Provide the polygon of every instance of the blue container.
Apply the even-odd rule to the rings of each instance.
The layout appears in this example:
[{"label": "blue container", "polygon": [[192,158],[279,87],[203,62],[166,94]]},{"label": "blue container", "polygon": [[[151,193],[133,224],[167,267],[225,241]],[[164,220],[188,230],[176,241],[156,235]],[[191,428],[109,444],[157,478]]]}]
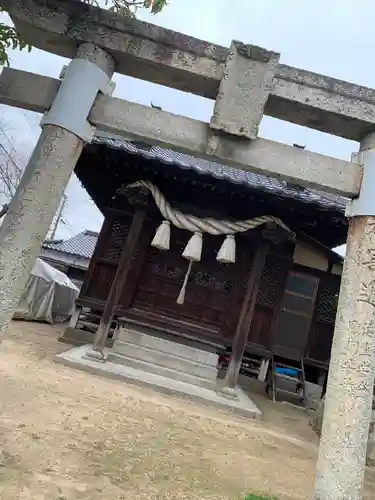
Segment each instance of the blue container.
[{"label": "blue container", "polygon": [[292,377],[296,377],[298,376],[298,372],[297,370],[292,368],[276,367],[276,372],[278,373]]}]

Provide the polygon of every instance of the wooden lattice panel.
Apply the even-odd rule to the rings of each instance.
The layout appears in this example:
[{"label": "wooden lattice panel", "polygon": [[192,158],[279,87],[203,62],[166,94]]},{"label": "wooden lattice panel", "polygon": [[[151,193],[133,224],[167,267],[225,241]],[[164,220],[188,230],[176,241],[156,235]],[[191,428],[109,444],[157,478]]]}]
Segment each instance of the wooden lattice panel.
[{"label": "wooden lattice panel", "polygon": [[284,269],[285,267],[285,261],[274,256],[268,255],[262,275],[257,298],[257,303],[267,306],[273,307],[277,298],[281,284],[282,279],[285,273]]},{"label": "wooden lattice panel", "polygon": [[179,262],[175,259],[171,258],[169,253],[166,251],[162,251],[155,249],[150,249],[149,252],[145,270],[147,274],[151,274],[157,276],[164,277],[172,280],[176,279],[181,280],[186,272],[186,268],[183,267],[184,262]]},{"label": "wooden lattice panel", "polygon": [[189,281],[194,284],[206,289],[208,291],[225,293],[226,294],[231,294],[234,286],[233,277],[236,272],[236,264],[223,264],[217,261],[217,254],[222,241],[218,238],[213,237],[211,238],[206,235],[203,244],[203,249],[201,261],[193,264]]},{"label": "wooden lattice panel", "polygon": [[171,236],[170,249],[166,251],[161,251],[150,246],[147,250],[146,256],[139,281],[135,299],[137,307],[151,309],[156,314],[162,314],[163,317],[170,316],[204,327],[218,329],[224,324],[226,311],[234,284],[232,280],[236,270],[235,265],[223,265],[216,260],[218,247],[222,242],[218,239],[204,238],[203,245],[202,258],[200,262],[194,262],[189,278],[184,304],[177,304],[176,300],[180,292],[190,262],[181,255],[191,236],[188,232],[171,228]]},{"label": "wooden lattice panel", "polygon": [[241,294],[242,298],[246,293],[248,288],[247,283],[251,272],[252,264],[252,258],[249,258],[249,259],[244,270],[244,276],[243,289]]},{"label": "wooden lattice panel", "polygon": [[[208,270],[203,268],[200,264],[194,264],[192,272],[190,281],[195,284],[204,287],[208,289],[210,288],[214,290],[229,294],[232,292],[233,286],[233,281],[227,275],[229,274],[227,269],[223,269],[223,264],[218,265],[213,268],[212,267]],[[196,271],[194,268],[196,265]]]},{"label": "wooden lattice panel", "polygon": [[[279,259],[273,255],[269,255],[265,264],[260,283],[257,299],[257,303],[266,306],[273,307],[275,303],[284,273],[283,259]],[[247,292],[247,283],[251,270],[253,260],[251,256],[246,267],[246,275],[242,296]]]},{"label": "wooden lattice panel", "polygon": [[329,323],[333,324],[335,321],[340,283],[340,278],[331,276],[329,279],[321,279],[320,286],[319,294],[317,302],[315,317],[316,321],[322,322]]},{"label": "wooden lattice panel", "polygon": [[105,247],[102,254],[101,258],[110,263],[117,264],[119,261],[122,250],[124,247],[131,222],[131,217],[123,217],[119,217],[113,218],[110,231],[109,231]]},{"label": "wooden lattice panel", "polygon": [[[177,280],[178,283],[182,282],[188,268],[188,261],[182,257],[183,250],[186,245],[186,241],[173,241],[173,246],[170,251],[161,251],[156,249],[150,248],[148,252],[146,267],[146,272],[173,280]],[[226,266],[213,259],[205,259],[201,262],[194,263],[192,269],[189,279],[190,283],[206,288],[230,294],[233,288],[233,282],[231,278],[235,267],[231,265]]]}]

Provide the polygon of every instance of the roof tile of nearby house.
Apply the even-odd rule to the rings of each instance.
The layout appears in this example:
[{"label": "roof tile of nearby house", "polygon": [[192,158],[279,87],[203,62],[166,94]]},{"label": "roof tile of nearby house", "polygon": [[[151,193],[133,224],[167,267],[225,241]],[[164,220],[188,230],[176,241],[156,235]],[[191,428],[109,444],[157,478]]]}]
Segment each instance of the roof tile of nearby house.
[{"label": "roof tile of nearby house", "polygon": [[346,198],[315,190],[301,188],[297,186],[293,186],[282,180],[268,177],[212,162],[185,154],[173,151],[156,146],[149,146],[141,143],[103,136],[95,136],[94,143],[106,145],[111,148],[125,151],[128,153],[140,156],[146,159],[155,160],[187,170],[191,170],[233,183],[237,184],[241,184],[253,189],[257,189],[284,197],[299,200],[299,201],[316,205],[321,208],[330,210],[335,209],[343,213],[347,202]]},{"label": "roof tile of nearby house", "polygon": [[45,241],[43,245],[43,249],[48,249],[78,257],[86,258],[90,259],[92,257],[98,238],[98,232],[86,230],[67,240],[55,241]]}]

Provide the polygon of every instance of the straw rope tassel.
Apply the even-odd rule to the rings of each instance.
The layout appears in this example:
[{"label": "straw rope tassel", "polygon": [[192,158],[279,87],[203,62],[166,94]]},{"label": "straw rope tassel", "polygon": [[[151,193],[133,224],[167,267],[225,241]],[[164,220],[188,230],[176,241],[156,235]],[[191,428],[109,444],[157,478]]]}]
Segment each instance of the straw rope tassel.
[{"label": "straw rope tassel", "polygon": [[197,262],[201,261],[202,247],[203,244],[202,239],[202,233],[197,231],[192,236],[188,242],[182,254],[183,257],[189,260]]},{"label": "straw rope tassel", "polygon": [[153,239],[150,245],[160,250],[169,250],[170,248],[170,223],[168,220],[164,220],[158,228]]},{"label": "straw rope tassel", "polygon": [[185,299],[186,291],[187,286],[189,277],[192,269],[193,260],[189,260],[189,263],[187,271],[185,275],[184,281],[178,297],[177,299],[177,303],[180,305],[184,304]]},{"label": "straw rope tassel", "polygon": [[226,236],[226,237],[217,255],[217,260],[221,263],[227,264],[231,263],[235,263],[236,248],[236,244],[234,234],[230,234]]}]

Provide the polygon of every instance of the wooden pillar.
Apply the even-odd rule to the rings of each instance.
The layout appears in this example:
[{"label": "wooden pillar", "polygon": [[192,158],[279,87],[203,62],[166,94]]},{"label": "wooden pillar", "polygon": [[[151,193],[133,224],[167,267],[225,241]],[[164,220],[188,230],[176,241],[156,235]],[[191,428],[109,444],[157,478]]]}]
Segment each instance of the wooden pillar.
[{"label": "wooden pillar", "polygon": [[70,319],[69,324],[69,328],[76,328],[79,317],[83,307],[75,305],[75,309]]},{"label": "wooden pillar", "polygon": [[241,310],[241,305],[240,305],[244,282],[244,275],[246,274],[249,257],[249,251],[242,243],[239,238],[236,238],[236,244],[237,248],[236,253],[236,261],[233,276],[234,285],[232,292],[226,305],[224,323],[222,327],[221,334],[224,337],[231,337],[233,330],[236,330],[236,326],[238,322],[239,313]]},{"label": "wooden pillar", "polygon": [[228,369],[225,381],[225,390],[233,391],[236,387],[249,332],[250,327],[253,317],[259,287],[265,263],[271,244],[278,244],[287,239],[294,239],[295,235],[274,224],[268,224],[262,232],[260,241],[255,253],[247,284],[247,290],[244,298],[239,317],[233,342],[231,360]]},{"label": "wooden pillar", "polygon": [[140,234],[144,225],[149,198],[149,192],[144,188],[139,188],[135,189],[129,189],[126,193],[130,202],[135,208],[135,212],[129,230],[124,247],[121,253],[115,276],[110,289],[98,329],[96,333],[93,345],[93,351],[88,352],[88,355],[95,358],[104,359],[104,349],[116,308],[118,304],[127,278],[132,265],[132,260]]},{"label": "wooden pillar", "polygon": [[124,291],[126,292],[125,300],[120,305],[125,309],[130,308],[133,302],[139,280],[152,239],[155,231],[155,227],[150,222],[146,220],[143,226],[141,235],[140,236],[137,247],[137,254],[131,267],[131,274],[125,285]]},{"label": "wooden pillar", "polygon": [[225,384],[226,388],[233,389],[236,387],[249,330],[252,319],[256,301],[258,289],[267,255],[270,244],[268,241],[261,240],[256,250],[249,277],[247,283],[247,289],[241,309],[232,348],[232,354],[226,377]]}]

